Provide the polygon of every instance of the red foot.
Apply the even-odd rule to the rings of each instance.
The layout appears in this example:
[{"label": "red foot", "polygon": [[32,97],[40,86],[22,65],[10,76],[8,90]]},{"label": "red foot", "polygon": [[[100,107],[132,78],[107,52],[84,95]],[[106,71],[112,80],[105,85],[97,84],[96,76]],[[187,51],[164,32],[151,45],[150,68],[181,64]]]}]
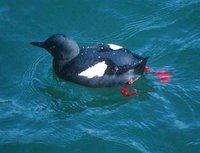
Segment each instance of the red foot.
[{"label": "red foot", "polygon": [[[170,76],[171,72],[165,71],[156,71],[152,73],[160,79],[160,82],[165,83],[170,81],[171,79],[171,74]],[[151,72],[153,71],[147,66],[145,66],[145,71],[150,73]]]},{"label": "red foot", "polygon": [[127,90],[129,86],[130,87],[133,83],[132,79],[131,81],[127,82],[127,84],[120,88],[120,90],[123,96],[132,96],[136,95],[137,92],[135,91],[137,90],[133,91],[129,91]]},{"label": "red foot", "polygon": [[144,67],[145,71],[150,73],[151,71],[151,69],[147,66]]},{"label": "red foot", "polygon": [[171,72],[163,71],[156,71],[158,72],[154,72],[154,75],[158,77],[160,80],[160,82],[164,83],[169,82],[171,78],[170,73],[171,75]]}]

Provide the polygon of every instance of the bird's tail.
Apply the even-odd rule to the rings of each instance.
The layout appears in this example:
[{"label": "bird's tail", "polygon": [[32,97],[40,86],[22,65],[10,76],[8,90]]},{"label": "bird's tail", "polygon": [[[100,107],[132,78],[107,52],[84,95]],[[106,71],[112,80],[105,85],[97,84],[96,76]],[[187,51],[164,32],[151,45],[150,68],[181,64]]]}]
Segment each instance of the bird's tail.
[{"label": "bird's tail", "polygon": [[146,64],[149,57],[150,56],[143,58],[141,62],[135,67],[135,72],[138,74],[142,75],[144,73],[145,67]]}]

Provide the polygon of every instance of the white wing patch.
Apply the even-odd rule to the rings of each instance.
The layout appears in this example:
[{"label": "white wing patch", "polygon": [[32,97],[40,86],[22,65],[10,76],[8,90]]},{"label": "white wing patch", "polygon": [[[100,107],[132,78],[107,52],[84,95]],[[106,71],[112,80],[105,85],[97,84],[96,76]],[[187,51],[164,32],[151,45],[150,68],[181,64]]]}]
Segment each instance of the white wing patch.
[{"label": "white wing patch", "polygon": [[101,61],[103,62],[100,62],[91,67],[90,67],[77,75],[82,76],[84,76],[88,78],[92,78],[96,76],[100,77],[104,75],[105,71],[107,68],[108,67],[106,63],[104,62],[106,61]]},{"label": "white wing patch", "polygon": [[123,48],[124,47],[113,44],[108,44],[111,49],[116,50]]}]

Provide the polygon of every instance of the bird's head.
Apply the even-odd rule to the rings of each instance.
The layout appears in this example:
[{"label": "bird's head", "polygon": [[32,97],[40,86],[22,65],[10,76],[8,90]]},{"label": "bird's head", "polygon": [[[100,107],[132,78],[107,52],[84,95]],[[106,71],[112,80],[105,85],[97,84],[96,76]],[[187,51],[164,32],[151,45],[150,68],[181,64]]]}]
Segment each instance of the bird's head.
[{"label": "bird's head", "polygon": [[61,59],[69,61],[79,54],[79,50],[80,50],[78,45],[74,40],[69,37],[66,36],[62,34],[55,34],[51,36],[46,40],[42,42],[31,42],[32,45],[46,49],[53,57],[57,59]]}]

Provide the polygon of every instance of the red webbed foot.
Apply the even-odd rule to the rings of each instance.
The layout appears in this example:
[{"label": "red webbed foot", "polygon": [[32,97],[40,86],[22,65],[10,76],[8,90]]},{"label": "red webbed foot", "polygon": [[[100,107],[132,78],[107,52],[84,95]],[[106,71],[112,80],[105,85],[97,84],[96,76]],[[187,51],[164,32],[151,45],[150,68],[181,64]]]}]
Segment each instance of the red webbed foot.
[{"label": "red webbed foot", "polygon": [[155,71],[153,72],[148,66],[144,66],[146,67],[144,68],[146,72],[151,73],[151,71],[154,75],[155,76],[159,78],[160,80],[160,82],[165,83],[169,82],[171,80],[171,76],[172,72],[166,71]]},{"label": "red webbed foot", "polygon": [[132,96],[136,95],[137,91],[136,90],[132,91],[129,91],[127,90],[129,86],[130,87],[133,83],[133,82],[131,79],[130,81],[125,84],[125,85],[120,88],[120,90],[123,96]]}]

